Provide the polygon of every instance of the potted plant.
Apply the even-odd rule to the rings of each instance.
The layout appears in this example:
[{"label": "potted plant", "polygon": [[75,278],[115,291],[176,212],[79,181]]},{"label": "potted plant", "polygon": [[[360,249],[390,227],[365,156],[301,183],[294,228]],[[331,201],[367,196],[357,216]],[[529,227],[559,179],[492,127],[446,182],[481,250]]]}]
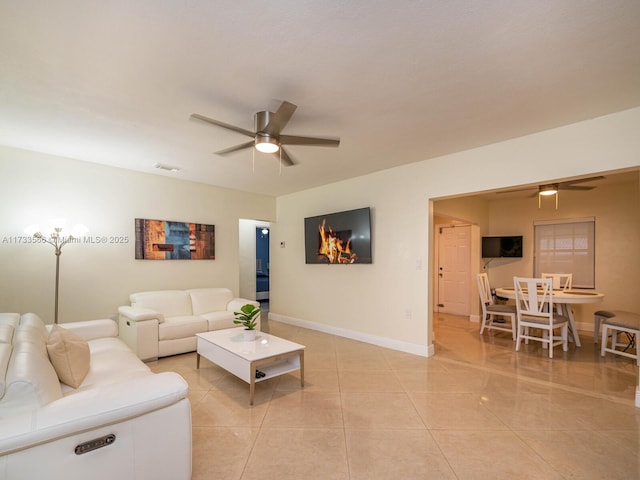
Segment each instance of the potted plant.
[{"label": "potted plant", "polygon": [[241,307],[240,311],[234,313],[235,317],[234,324],[241,325],[245,327],[244,337],[246,341],[250,341],[255,340],[256,332],[255,328],[257,324],[256,318],[262,309],[251,304],[246,304]]}]

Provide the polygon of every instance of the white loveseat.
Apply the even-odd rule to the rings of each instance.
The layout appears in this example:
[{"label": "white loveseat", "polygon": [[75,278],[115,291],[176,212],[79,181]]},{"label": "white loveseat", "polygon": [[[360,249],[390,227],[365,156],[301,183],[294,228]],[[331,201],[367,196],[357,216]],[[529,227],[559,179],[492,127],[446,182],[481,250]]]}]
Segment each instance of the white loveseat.
[{"label": "white loveseat", "polygon": [[36,314],[0,313],[0,480],[44,479],[57,480],[166,479],[185,480],[191,478],[191,409],[187,397],[188,385],[181,376],[172,372],[155,374],[118,338],[117,323],[109,319],[62,324],[56,332],[74,333],[90,364],[75,389],[59,381],[61,363],[50,360],[53,333]]},{"label": "white loveseat", "polygon": [[[234,311],[239,311],[242,306],[249,303],[257,307],[259,302],[241,298],[234,298],[232,291],[226,288],[211,287],[186,290],[149,291],[130,294],[130,306],[119,306],[119,326],[120,336],[138,356],[142,360],[147,361],[171,355],[196,351],[196,334],[216,330],[234,327]],[[260,329],[260,319],[258,315],[256,329]]]}]

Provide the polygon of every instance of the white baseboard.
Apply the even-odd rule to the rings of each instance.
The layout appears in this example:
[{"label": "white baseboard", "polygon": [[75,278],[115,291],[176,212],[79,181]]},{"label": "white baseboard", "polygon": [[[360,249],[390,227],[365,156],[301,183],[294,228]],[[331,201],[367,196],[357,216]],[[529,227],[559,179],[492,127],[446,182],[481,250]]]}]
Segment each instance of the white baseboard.
[{"label": "white baseboard", "polygon": [[268,319],[325,333],[368,343],[387,348],[425,357],[433,356],[435,352],[433,344],[426,346],[396,340],[332,326],[286,316],[271,312],[268,312]]}]

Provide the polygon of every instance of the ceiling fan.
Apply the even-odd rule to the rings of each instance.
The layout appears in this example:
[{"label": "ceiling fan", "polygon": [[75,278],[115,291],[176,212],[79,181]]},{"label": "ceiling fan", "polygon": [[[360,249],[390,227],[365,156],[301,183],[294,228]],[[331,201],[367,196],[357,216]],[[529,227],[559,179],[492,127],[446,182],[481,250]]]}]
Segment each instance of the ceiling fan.
[{"label": "ceiling fan", "polygon": [[537,195],[554,195],[560,190],[582,190],[580,191],[591,190],[597,187],[594,186],[578,185],[577,184],[601,180],[605,178],[604,176],[597,176],[586,178],[560,182],[556,182],[523,188],[500,191],[496,192],[498,194],[532,190],[537,190],[531,194],[531,198]]},{"label": "ceiling fan", "polygon": [[284,100],[275,112],[265,111],[258,111],[254,117],[254,131],[235,126],[195,113],[190,117],[251,137],[251,141],[215,152],[219,155],[225,155],[248,148],[254,147],[259,151],[265,153],[272,153],[277,157],[288,167],[296,164],[283,146],[288,145],[334,147],[339,147],[340,139],[318,138],[302,136],[286,135],[281,133],[297,109],[297,106]]}]

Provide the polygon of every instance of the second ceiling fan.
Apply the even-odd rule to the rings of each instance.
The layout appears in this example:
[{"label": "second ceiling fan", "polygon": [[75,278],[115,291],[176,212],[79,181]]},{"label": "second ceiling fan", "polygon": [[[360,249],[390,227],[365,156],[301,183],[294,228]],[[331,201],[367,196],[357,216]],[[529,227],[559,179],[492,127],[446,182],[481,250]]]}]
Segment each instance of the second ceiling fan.
[{"label": "second ceiling fan", "polygon": [[249,130],[222,122],[196,113],[192,114],[191,117],[239,133],[252,138],[253,140],[215,152],[219,155],[226,155],[241,150],[254,147],[264,153],[272,153],[281,160],[288,167],[296,164],[283,146],[287,145],[306,146],[338,147],[340,143],[339,139],[309,137],[305,136],[285,135],[281,133],[298,107],[288,101],[283,101],[276,112],[260,111],[255,114],[254,131]]}]

